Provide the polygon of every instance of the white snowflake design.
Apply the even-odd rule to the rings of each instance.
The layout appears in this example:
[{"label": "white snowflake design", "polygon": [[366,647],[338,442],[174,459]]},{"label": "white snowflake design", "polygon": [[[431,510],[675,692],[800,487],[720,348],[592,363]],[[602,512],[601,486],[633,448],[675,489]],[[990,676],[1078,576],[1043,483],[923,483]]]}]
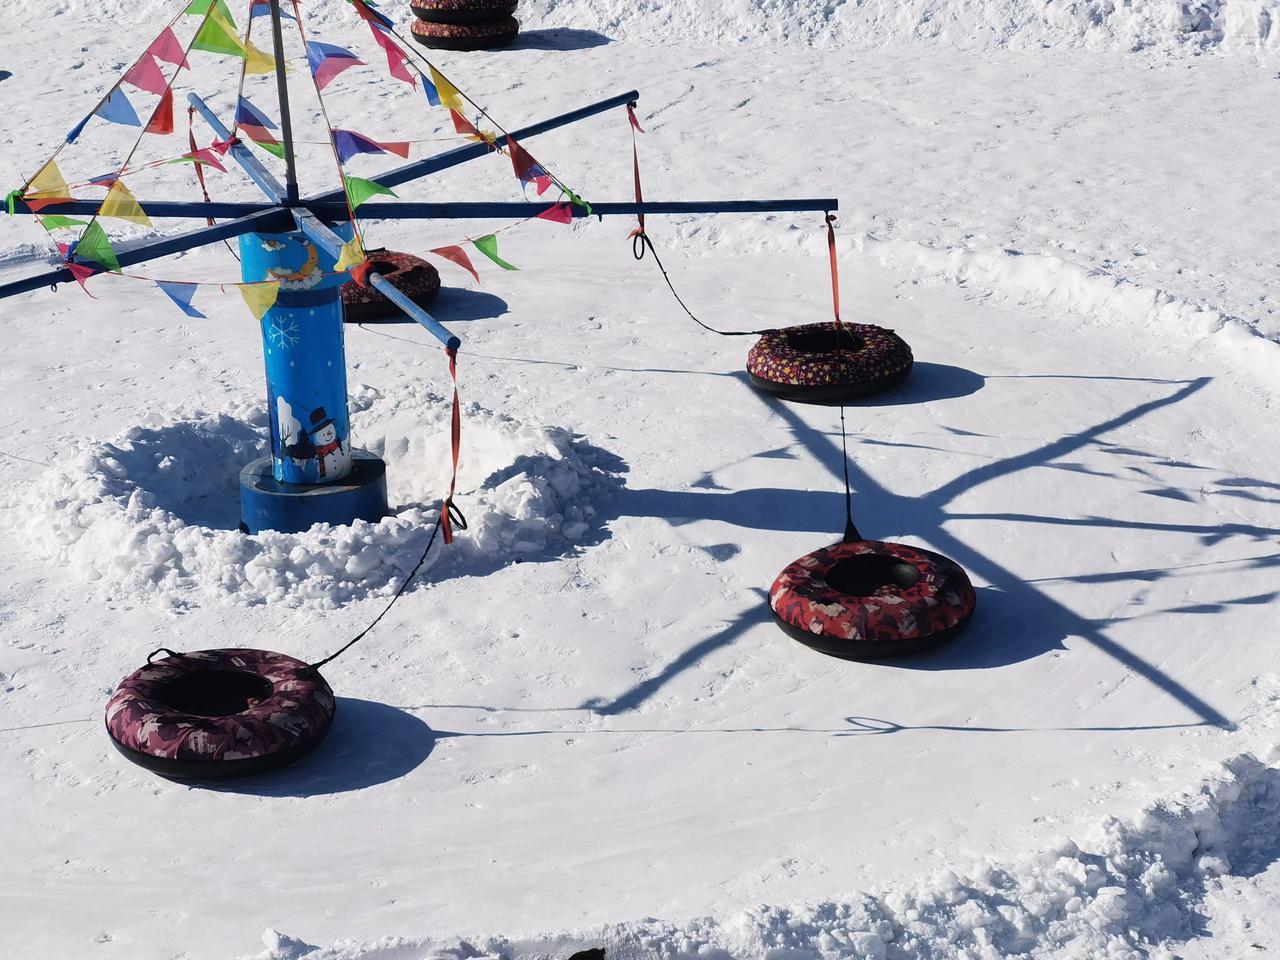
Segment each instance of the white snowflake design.
[{"label": "white snowflake design", "polygon": [[284,349],[288,349],[296,345],[300,339],[299,327],[294,321],[272,320],[267,325],[266,333],[268,341],[274,346]]}]

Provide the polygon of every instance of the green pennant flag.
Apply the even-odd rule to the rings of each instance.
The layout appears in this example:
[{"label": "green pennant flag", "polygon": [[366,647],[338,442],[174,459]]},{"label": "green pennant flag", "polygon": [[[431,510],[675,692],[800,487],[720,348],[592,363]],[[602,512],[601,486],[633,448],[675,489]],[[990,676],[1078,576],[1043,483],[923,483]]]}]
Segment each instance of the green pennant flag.
[{"label": "green pennant flag", "polygon": [[100,225],[95,220],[85,232],[75,247],[75,256],[99,264],[103,269],[119,272],[121,268],[114,251],[105,233]]},{"label": "green pennant flag", "polygon": [[268,143],[255,140],[256,145],[280,159],[284,159],[285,155],[285,150],[284,145],[278,142]]},{"label": "green pennant flag", "polygon": [[192,0],[184,12],[188,15],[202,15],[208,12],[211,6],[230,21],[234,22],[230,9],[226,4],[225,0]]},{"label": "green pennant flag", "polygon": [[377,195],[388,195],[394,197],[398,196],[391,189],[372,180],[344,175],[344,180],[351,205],[354,210],[370,198]]},{"label": "green pennant flag", "polygon": [[86,226],[88,222],[59,215],[44,215],[39,218],[44,227],[49,230],[78,226]]},{"label": "green pennant flag", "polygon": [[502,259],[497,253],[497,235],[491,234],[471,240],[474,246],[497,265],[506,270],[517,271],[519,268]]},{"label": "green pennant flag", "polygon": [[229,15],[224,16],[221,10],[216,9],[204,22],[189,49],[234,56],[244,59],[248,58],[246,49],[236,35],[234,22]]}]

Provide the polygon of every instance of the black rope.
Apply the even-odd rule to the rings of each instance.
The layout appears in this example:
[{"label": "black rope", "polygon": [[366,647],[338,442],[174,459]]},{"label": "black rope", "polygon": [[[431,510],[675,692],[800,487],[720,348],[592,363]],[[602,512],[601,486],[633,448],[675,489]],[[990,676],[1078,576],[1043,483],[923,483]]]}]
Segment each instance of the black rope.
[{"label": "black rope", "polygon": [[304,676],[318,672],[319,668],[338,658],[370,632],[392,608],[413,580],[426,560],[436,541],[439,532],[444,511],[448,510],[451,520],[459,529],[467,530],[467,521],[453,502],[443,505],[437,517],[427,544],[422,554],[384,609],[375,617],[373,621],[334,653],[323,659],[304,668],[300,673]]},{"label": "black rope", "polygon": [[653,258],[674,298],[687,315],[698,325],[709,332],[723,336],[757,336],[773,332],[773,329],[745,331],[722,331],[709,326],[693,314],[674,287],[668,273],[662,263],[658,254],[651,241],[643,230],[637,230],[633,235],[633,256],[638,261],[643,260],[647,249]]},{"label": "black rope", "polygon": [[[847,448],[847,432],[845,414],[845,393],[841,390],[839,404],[842,447],[842,458],[846,522],[843,538],[843,543],[855,543],[864,539],[859,532],[853,520],[851,484],[849,470],[849,458]],[[843,322],[838,319],[836,325],[837,335],[837,350],[840,376],[843,383],[844,365]]]}]

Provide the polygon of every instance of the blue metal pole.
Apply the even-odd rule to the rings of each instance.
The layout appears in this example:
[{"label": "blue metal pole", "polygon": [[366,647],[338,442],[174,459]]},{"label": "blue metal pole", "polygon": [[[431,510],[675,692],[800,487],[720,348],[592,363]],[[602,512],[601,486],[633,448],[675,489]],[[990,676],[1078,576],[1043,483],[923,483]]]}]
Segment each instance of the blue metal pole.
[{"label": "blue metal pole", "polygon": [[[371,178],[382,185],[393,187],[466,162],[491,153],[493,149],[486,143],[478,143],[456,148],[436,156],[416,161]],[[503,147],[511,137],[520,141],[636,101],[640,95],[634,90],[586,106],[562,115],[530,125],[497,138],[496,143]],[[343,198],[343,191],[335,190],[304,199],[303,203],[309,206],[314,202],[336,201]]]},{"label": "blue metal pole", "polygon": [[[461,340],[449,331],[427,312],[398,290],[381,276],[370,274],[369,282],[410,317],[419,323],[448,348],[457,349],[461,344]],[[336,260],[344,240],[308,211],[298,208],[292,208],[299,229],[305,236]]]},{"label": "blue metal pole", "polygon": [[[278,209],[276,204],[264,202],[239,202],[141,201],[146,214],[153,219],[166,218],[181,218],[204,219],[209,218],[228,219]],[[44,205],[38,211],[30,209],[24,201],[15,200],[14,215],[43,215],[56,214],[68,216],[84,215],[91,216],[97,214],[102,205],[101,200],[72,200]]]},{"label": "blue metal pole", "polygon": [[[273,203],[287,203],[287,191],[243,143],[237,143],[231,146],[230,155],[237,161],[247,174]],[[230,132],[197,94],[191,93],[188,98],[189,102],[200,114],[221,139],[226,140],[230,138]]]},{"label": "blue metal pole", "polygon": [[[757,214],[779,212],[834,212],[840,207],[836,198],[801,198],[770,200],[725,200],[654,202],[592,202],[590,209],[574,204],[571,208],[572,217],[578,218],[644,214],[650,215],[701,214]],[[370,201],[360,206],[360,219],[515,219],[534,216],[550,207],[553,200],[527,202],[394,202]],[[313,202],[308,207],[324,218],[338,208]]]}]

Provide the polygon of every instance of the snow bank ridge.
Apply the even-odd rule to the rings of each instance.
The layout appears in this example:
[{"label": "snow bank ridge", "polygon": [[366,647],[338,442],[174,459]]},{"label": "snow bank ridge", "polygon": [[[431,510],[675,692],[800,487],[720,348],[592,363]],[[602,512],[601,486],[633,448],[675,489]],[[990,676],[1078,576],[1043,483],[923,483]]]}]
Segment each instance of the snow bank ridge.
[{"label": "snow bank ridge", "polygon": [[263,938],[268,948],[253,960],[467,960],[484,957],[518,960],[565,956],[584,945],[605,945],[610,960],[948,960],[1006,960],[1013,957],[1058,955],[1108,960],[1173,959],[1168,945],[1199,935],[1203,922],[1201,905],[1207,892],[1224,878],[1250,876],[1263,871],[1280,853],[1280,771],[1245,753],[1225,763],[1221,772],[1194,791],[1153,806],[1132,823],[1109,818],[1086,845],[1070,842],[1012,864],[989,863],[965,878],[947,870],[922,883],[843,901],[820,901],[793,907],[761,906],[724,920],[705,918],[678,925],[648,920],[573,934],[525,940],[489,938],[447,942],[390,938],[370,943],[343,942],[323,949],[270,930]]}]

